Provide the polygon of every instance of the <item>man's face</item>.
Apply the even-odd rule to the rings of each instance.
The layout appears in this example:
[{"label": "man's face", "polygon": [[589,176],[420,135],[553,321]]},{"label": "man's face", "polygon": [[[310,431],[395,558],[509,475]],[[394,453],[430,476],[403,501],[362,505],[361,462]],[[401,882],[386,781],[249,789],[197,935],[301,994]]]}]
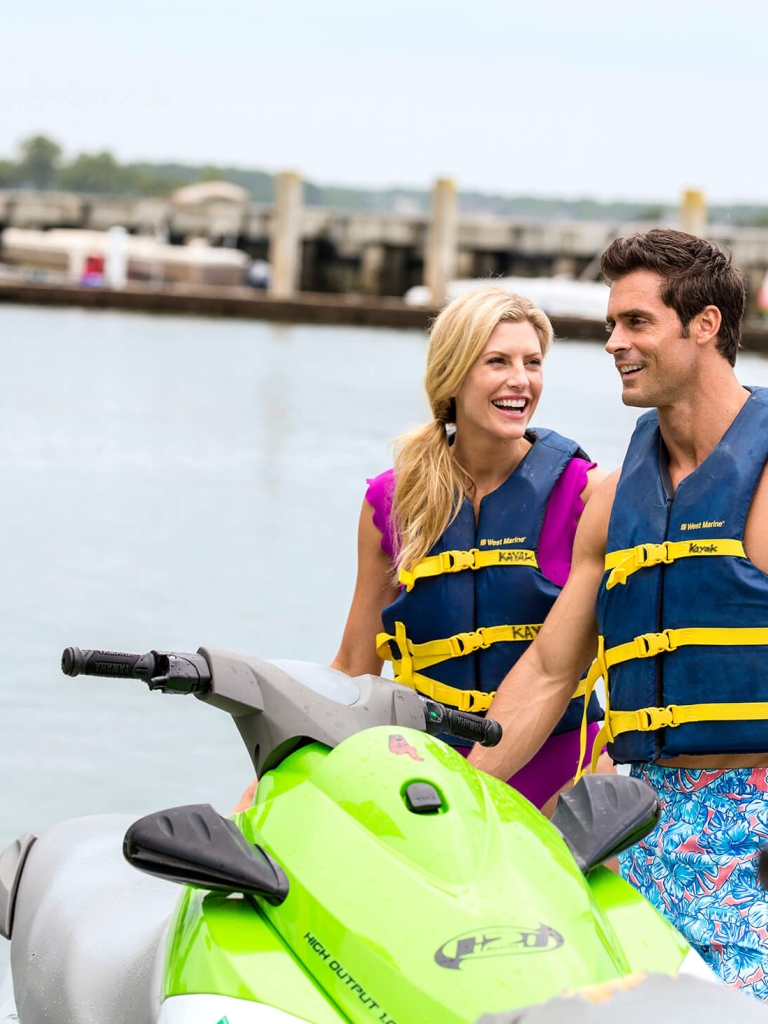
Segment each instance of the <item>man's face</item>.
[{"label": "man's face", "polygon": [[663,302],[660,296],[662,277],[650,271],[637,271],[623,277],[611,285],[607,317],[610,336],[605,350],[613,356],[622,381],[622,399],[625,405],[640,407],[664,407],[683,397],[685,388],[695,382],[697,369],[696,346],[692,339],[682,336],[682,326],[677,313]]}]

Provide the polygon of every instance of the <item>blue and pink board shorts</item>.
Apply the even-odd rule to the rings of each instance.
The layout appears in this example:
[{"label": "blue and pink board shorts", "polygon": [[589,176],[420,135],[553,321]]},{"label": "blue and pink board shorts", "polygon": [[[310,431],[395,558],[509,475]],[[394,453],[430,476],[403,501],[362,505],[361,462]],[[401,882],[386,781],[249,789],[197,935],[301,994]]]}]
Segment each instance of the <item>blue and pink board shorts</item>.
[{"label": "blue and pink board shorts", "polygon": [[621,875],[640,891],[683,935],[726,984],[768,1002],[768,892],[758,880],[758,857],[760,849],[768,844],[768,767],[724,770],[683,769],[647,764],[632,767],[632,775],[653,786],[661,802],[660,824],[645,839],[620,855]]}]

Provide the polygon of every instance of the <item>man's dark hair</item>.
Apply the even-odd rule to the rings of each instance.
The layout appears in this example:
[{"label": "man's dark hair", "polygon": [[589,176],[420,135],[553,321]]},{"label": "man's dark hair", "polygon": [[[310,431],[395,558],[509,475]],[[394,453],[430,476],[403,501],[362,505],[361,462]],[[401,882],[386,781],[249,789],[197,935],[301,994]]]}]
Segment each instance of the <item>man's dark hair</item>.
[{"label": "man's dark hair", "polygon": [[662,279],[660,295],[663,302],[677,313],[682,325],[682,335],[686,338],[690,321],[708,305],[717,306],[722,317],[716,348],[734,366],[741,341],[741,324],[746,302],[746,284],[743,274],[732,265],[731,256],[704,239],[672,229],[654,229],[649,232],[616,239],[610,244],[601,257],[602,279],[609,285],[631,273],[645,270],[658,274]]}]

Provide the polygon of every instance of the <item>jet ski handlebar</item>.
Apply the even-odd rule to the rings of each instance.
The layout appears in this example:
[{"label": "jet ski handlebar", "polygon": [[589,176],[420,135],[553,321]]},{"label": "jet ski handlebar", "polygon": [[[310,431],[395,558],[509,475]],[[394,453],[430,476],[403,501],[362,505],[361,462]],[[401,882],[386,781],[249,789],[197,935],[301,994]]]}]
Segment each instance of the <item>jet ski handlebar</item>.
[{"label": "jet ski handlebar", "polygon": [[[143,680],[150,689],[168,693],[206,695],[212,692],[212,674],[210,666],[203,654],[167,652],[154,650],[142,655],[67,647],[62,654],[61,667],[65,675],[72,676],[85,675],[112,678],[129,678]],[[494,746],[501,740],[502,728],[498,722],[478,715],[453,709],[418,694],[424,712],[425,730],[430,734],[446,733],[470,743],[479,743],[484,746]]]},{"label": "jet ski handlebar", "polygon": [[206,659],[200,654],[181,654],[173,652],[154,651],[141,655],[95,650],[82,650],[77,647],[68,647],[63,651],[61,665],[63,673],[70,676],[86,675],[116,678],[131,678],[143,680],[150,688],[178,694],[205,693],[210,690],[211,672]]},{"label": "jet ski handlebar", "polygon": [[450,708],[431,699],[421,697],[425,715],[426,731],[433,735],[441,732],[450,734],[457,738],[465,739],[472,743],[478,742],[483,746],[496,746],[502,738],[502,727],[499,722],[489,718],[484,718],[479,715]]}]

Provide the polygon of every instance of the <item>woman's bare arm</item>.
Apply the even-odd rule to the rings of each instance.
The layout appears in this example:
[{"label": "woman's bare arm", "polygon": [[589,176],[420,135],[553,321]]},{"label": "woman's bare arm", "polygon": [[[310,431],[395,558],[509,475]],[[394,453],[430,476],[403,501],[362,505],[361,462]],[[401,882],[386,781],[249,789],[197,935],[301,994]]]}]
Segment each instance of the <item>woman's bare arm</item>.
[{"label": "woman's bare arm", "polygon": [[603,481],[610,475],[608,471],[598,466],[596,466],[587,471],[587,482],[580,496],[585,505],[595,493]]},{"label": "woman's bare arm", "polygon": [[358,567],[356,584],[339,651],[330,666],[352,676],[368,673],[380,674],[383,661],[376,655],[375,638],[382,629],[382,609],[399,595],[399,588],[393,580],[390,560],[381,548],[382,535],[373,522],[373,508],[364,500],[360,516],[358,534]]}]

